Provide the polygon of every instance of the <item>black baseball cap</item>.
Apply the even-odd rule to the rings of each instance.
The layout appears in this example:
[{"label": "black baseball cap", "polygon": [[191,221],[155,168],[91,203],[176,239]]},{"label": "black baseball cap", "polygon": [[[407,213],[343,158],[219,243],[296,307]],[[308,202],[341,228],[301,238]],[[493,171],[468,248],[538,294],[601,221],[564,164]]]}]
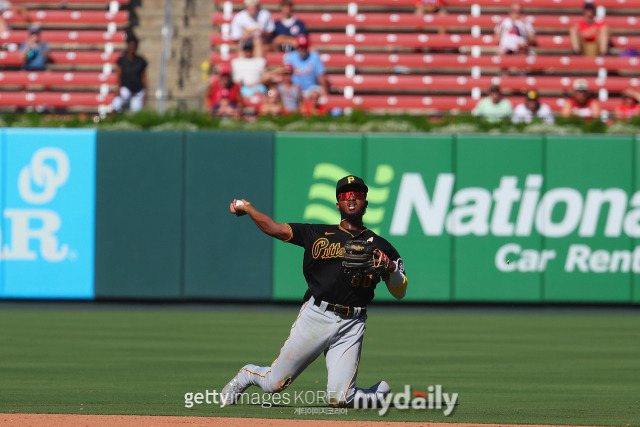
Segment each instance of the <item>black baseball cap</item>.
[{"label": "black baseball cap", "polygon": [[354,175],[349,175],[342,178],[337,182],[336,189],[336,196],[341,193],[347,191],[362,191],[366,193],[368,192],[368,188],[363,179],[358,177]]}]

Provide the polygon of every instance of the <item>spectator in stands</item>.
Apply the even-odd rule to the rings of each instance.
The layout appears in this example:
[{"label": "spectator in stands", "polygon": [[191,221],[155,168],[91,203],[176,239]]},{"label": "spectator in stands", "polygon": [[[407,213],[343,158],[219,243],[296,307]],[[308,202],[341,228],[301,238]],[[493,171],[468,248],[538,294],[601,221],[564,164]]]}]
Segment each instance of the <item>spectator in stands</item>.
[{"label": "spectator in stands", "polygon": [[525,102],[517,105],[514,110],[512,117],[512,123],[531,123],[535,119],[539,119],[548,124],[554,124],[554,117],[551,108],[546,104],[540,102],[538,92],[535,90],[530,90],[526,92],[525,98]]},{"label": "spectator in stands", "polygon": [[596,20],[596,9],[593,3],[586,3],[583,10],[583,19],[576,23],[570,30],[570,36],[572,49],[574,53],[589,56],[607,55],[610,42],[610,35],[609,26],[601,20]]},{"label": "spectator in stands", "polygon": [[293,71],[292,82],[301,88],[306,111],[310,114],[318,114],[322,113],[322,107],[320,103],[320,98],[329,93],[329,85],[325,74],[326,71],[318,53],[314,51],[310,53],[308,36],[300,35],[297,39],[297,49],[284,55],[284,65],[291,65]]},{"label": "spectator in stands", "polygon": [[278,91],[278,85],[274,83],[269,85],[266,96],[264,97],[263,102],[260,108],[259,114],[262,116],[267,116],[276,117],[281,115],[283,111],[283,107],[282,102],[280,95]]},{"label": "spectator in stands", "polygon": [[19,49],[21,58],[23,62],[23,69],[30,71],[39,71],[47,69],[47,63],[51,61],[50,54],[49,44],[40,40],[40,27],[33,25],[28,28],[28,35],[26,41],[22,43]]},{"label": "spectator in stands", "polygon": [[[445,5],[445,0],[416,0],[415,3],[416,6],[415,11],[416,14],[421,16],[427,13],[437,13],[441,15],[446,15]],[[443,25],[438,28],[438,33],[442,34],[446,34],[446,29]]]},{"label": "spectator in stands", "polygon": [[278,91],[282,100],[284,114],[292,114],[301,112],[302,98],[302,91],[300,87],[292,82],[293,67],[290,65],[285,65],[282,71],[282,80],[278,86]]},{"label": "spectator in stands", "polygon": [[259,57],[251,56],[252,52],[252,47],[245,44],[243,45],[244,55],[234,58],[231,62],[233,81],[240,84],[240,92],[243,97],[249,97],[255,95],[264,95],[267,91],[263,79],[266,65],[266,61],[264,57]]},{"label": "spectator in stands", "polygon": [[145,102],[147,87],[146,69],[148,64],[145,58],[137,54],[138,44],[138,39],[133,36],[129,36],[127,40],[126,50],[118,59],[116,63],[118,66],[118,84],[120,88],[119,95],[114,98],[112,104],[114,111],[120,113],[128,105],[131,112],[137,112],[141,110]]},{"label": "spectator in stands", "polygon": [[535,45],[535,31],[531,23],[522,16],[522,6],[519,2],[515,2],[511,5],[509,16],[504,19],[500,24],[495,27],[495,38],[498,43],[500,54],[514,54],[527,53],[530,48]]},{"label": "spectator in stands", "polygon": [[267,44],[275,28],[274,23],[268,10],[260,8],[259,0],[244,0],[245,9],[237,13],[232,20],[230,31],[231,38],[239,43],[239,49],[242,55],[246,52],[247,48],[252,49],[254,57],[263,57],[265,49],[263,45]]},{"label": "spectator in stands", "polygon": [[306,25],[292,14],[293,10],[293,4],[291,0],[282,0],[280,4],[281,18],[275,22],[275,28],[273,35],[272,46],[276,49],[284,52],[288,52],[294,50],[296,46],[296,39],[298,35],[307,35]]},{"label": "spectator in stands", "polygon": [[30,22],[30,18],[27,10],[23,7],[12,4],[9,0],[0,0],[0,32],[8,31],[9,27],[7,23],[2,16],[5,11],[11,11],[14,13],[18,14],[23,17],[26,22]]},{"label": "spectator in stands", "polygon": [[486,97],[480,100],[472,111],[472,114],[477,117],[482,118],[490,122],[495,123],[507,118],[511,118],[513,111],[512,103],[507,99],[503,98],[500,87],[496,85],[492,85],[489,90],[489,96]]},{"label": "spectator in stands", "polygon": [[623,121],[628,120],[634,117],[640,116],[640,91],[634,89],[628,88],[623,91],[621,95],[621,102],[616,106],[615,113],[616,119]]},{"label": "spectator in stands", "polygon": [[227,63],[222,63],[218,69],[218,75],[210,78],[205,98],[205,104],[209,112],[214,115],[220,117],[227,117],[240,118],[243,106],[243,100],[240,94],[240,85],[232,81],[231,74],[231,66]]},{"label": "spectator in stands", "polygon": [[599,118],[601,113],[601,107],[599,101],[590,94],[588,87],[588,82],[584,79],[575,79],[573,86],[573,95],[565,101],[561,113],[563,117]]}]

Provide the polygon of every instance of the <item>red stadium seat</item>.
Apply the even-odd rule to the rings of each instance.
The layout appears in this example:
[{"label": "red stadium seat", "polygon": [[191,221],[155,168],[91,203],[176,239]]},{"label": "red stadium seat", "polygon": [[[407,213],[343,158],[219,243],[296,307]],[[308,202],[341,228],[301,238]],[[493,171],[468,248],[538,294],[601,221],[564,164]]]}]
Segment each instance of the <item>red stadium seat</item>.
[{"label": "red stadium seat", "polygon": [[[400,6],[415,7],[415,0],[321,0],[296,0],[294,5],[303,5],[307,6],[310,5],[314,6],[323,5],[342,5],[346,6],[350,3],[355,3],[359,5],[369,5],[393,7]],[[276,6],[279,5],[281,0],[261,0],[261,5],[272,5]],[[230,0],[232,4],[240,5],[244,5],[244,0]],[[221,5],[226,2],[226,0],[219,0],[215,3]]]},{"label": "red stadium seat", "polygon": [[[112,63],[116,62],[121,53],[110,53],[90,51],[52,51],[51,54],[52,59],[55,64],[72,64],[76,65],[81,64],[95,65],[97,64]],[[19,52],[15,51],[14,52],[0,51],[0,65],[7,66],[22,66],[22,61]]]},{"label": "red stadium seat", "polygon": [[[415,0],[325,0],[321,1],[317,0],[296,0],[294,4],[298,5],[313,6],[320,5],[324,6],[329,5],[346,6],[352,2],[360,6],[368,6],[372,5],[376,6],[399,7],[415,7]],[[572,8],[581,9],[584,4],[584,0],[520,0],[525,8],[545,8],[554,9],[560,6],[564,9]],[[513,0],[447,0],[447,7],[469,7],[474,4],[478,4],[482,7],[497,7],[508,8],[513,2]],[[605,7],[608,9],[625,9],[635,7],[633,4],[634,0],[598,0],[597,4]],[[261,0],[261,4],[266,5],[278,5],[281,0]],[[239,6],[243,4],[243,0],[225,0]],[[220,5],[226,2],[224,0],[218,0],[216,3]]]},{"label": "red stadium seat", "polygon": [[114,95],[111,94],[103,95],[93,92],[28,92],[24,91],[16,92],[5,92],[0,92],[0,107],[24,107],[45,105],[51,107],[65,107],[88,106],[96,107],[102,105],[110,105]]},{"label": "red stadium seat", "polygon": [[[353,45],[354,47],[375,48],[379,49],[387,47],[392,48],[447,48],[451,49],[474,46],[489,47],[498,47],[493,35],[485,34],[477,37],[470,34],[436,34],[414,33],[358,33],[350,36],[343,32],[327,33],[315,33],[310,34],[311,45],[316,46],[342,46]],[[536,39],[538,48],[545,49],[555,49],[567,51],[571,48],[570,40],[568,35],[538,35]],[[611,41],[615,47],[624,48],[634,46],[640,46],[640,36],[614,36]],[[213,32],[210,37],[210,41],[213,46],[232,42],[228,36],[218,32]]]},{"label": "red stadium seat", "polygon": [[[128,11],[120,11],[113,13],[107,11],[85,10],[32,10],[28,12],[31,22],[44,23],[69,24],[80,24],[84,25],[95,24],[105,24],[113,22],[119,24],[127,24],[129,19],[129,15]],[[26,22],[22,16],[11,11],[3,12],[4,19],[9,23]]]},{"label": "red stadium seat", "polygon": [[24,71],[0,71],[0,86],[27,86],[31,85],[54,86],[72,86],[76,87],[97,86],[104,84],[111,85],[117,85],[117,75],[114,73],[105,74],[97,72],[67,72],[45,71],[36,72]]},{"label": "red stadium seat", "polygon": [[[503,90],[517,93],[523,90],[536,89],[541,92],[557,92],[571,90],[574,78],[563,76],[485,76],[474,78],[469,76],[451,75],[435,75],[431,76],[411,75],[366,74],[350,77],[340,74],[332,74],[327,77],[332,87],[336,88],[353,87],[355,91],[384,92],[456,92],[470,93],[471,89],[478,88],[485,92],[491,84],[499,84]],[[640,79],[635,77],[612,76],[607,78],[586,77],[590,88],[594,91],[603,88],[611,92],[620,92],[628,87],[640,88]]]},{"label": "red stadium seat", "polygon": [[[483,68],[495,69],[510,68],[547,70],[552,68],[556,70],[575,70],[596,72],[600,69],[604,68],[608,70],[636,70],[640,64],[640,57],[616,57],[612,56],[596,57],[553,55],[513,55],[509,56],[491,55],[482,55],[475,57],[471,55],[457,54],[371,53],[357,53],[350,57],[344,54],[322,53],[321,58],[326,66],[341,68],[350,65],[360,68],[391,68],[399,66],[420,69],[467,69],[475,66]],[[276,65],[282,63],[283,54],[277,53],[270,53],[265,56],[269,65]],[[212,52],[210,56],[211,63],[215,64],[227,61],[234,57],[235,53],[224,59],[219,52]]]},{"label": "red stadium seat", "polygon": [[[109,32],[104,31],[86,30],[69,31],[57,30],[43,30],[41,33],[41,40],[50,43],[68,43],[91,44],[118,43],[124,43],[126,40],[126,33],[123,31]],[[21,30],[15,30],[0,33],[0,42],[20,44],[26,40],[27,36],[27,31]]]},{"label": "red stadium seat", "polygon": [[[478,26],[483,29],[491,30],[505,18],[505,14],[482,14],[478,16],[467,14],[428,14],[421,16],[410,13],[360,13],[353,15],[345,13],[330,13],[300,12],[295,15],[306,23],[307,27],[318,29],[344,29],[348,25],[354,25],[358,28],[405,29],[418,29],[430,27],[467,28]],[[566,15],[556,14],[552,15],[527,15],[536,29],[562,29],[567,30],[582,17],[579,15]],[[606,21],[613,30],[639,30],[640,16],[613,16],[606,17]],[[213,12],[212,17],[213,25],[220,25],[231,21],[232,17],[220,12]],[[273,13],[274,19],[278,19],[279,13]]]},{"label": "red stadium seat", "polygon": [[[373,110],[425,110],[458,112],[467,111],[471,111],[479,101],[468,96],[449,96],[445,95],[427,96],[403,95],[358,95],[349,99],[339,95],[331,95],[327,97],[326,108],[331,109],[337,107],[342,109],[347,108],[351,108]],[[560,111],[565,98],[561,97],[541,97],[540,101],[549,105],[552,110],[556,113]],[[615,108],[619,101],[614,99],[610,99],[601,103],[603,109],[611,111]],[[514,106],[522,102],[524,98],[521,96],[504,97],[510,100]]]},{"label": "red stadium seat", "polygon": [[21,4],[27,4],[34,3],[41,4],[39,3],[45,4],[49,3],[57,5],[63,3],[67,5],[71,4],[75,5],[80,4],[98,4],[107,6],[114,1],[121,5],[125,5],[129,3],[129,0],[12,0],[12,3]]},{"label": "red stadium seat", "polygon": [[[524,8],[542,8],[554,10],[560,7],[567,9],[573,8],[578,9],[582,9],[585,2],[584,0],[519,0]],[[447,6],[456,7],[470,6],[476,4],[482,7],[498,7],[509,8],[514,0],[446,0]],[[635,0],[596,0],[597,6],[602,6],[608,9],[626,9],[638,6],[633,4]]]}]

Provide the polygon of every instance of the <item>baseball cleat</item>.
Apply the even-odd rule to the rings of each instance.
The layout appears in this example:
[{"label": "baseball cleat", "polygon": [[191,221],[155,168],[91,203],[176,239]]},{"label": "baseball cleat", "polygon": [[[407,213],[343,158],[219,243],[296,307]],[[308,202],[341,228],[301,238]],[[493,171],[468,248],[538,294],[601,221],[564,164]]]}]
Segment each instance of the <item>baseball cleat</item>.
[{"label": "baseball cleat", "polygon": [[239,376],[242,371],[242,368],[239,373],[234,376],[230,382],[223,388],[220,394],[221,398],[221,407],[232,405],[236,404],[239,396],[241,394],[248,388],[248,385],[244,386],[240,385]]}]

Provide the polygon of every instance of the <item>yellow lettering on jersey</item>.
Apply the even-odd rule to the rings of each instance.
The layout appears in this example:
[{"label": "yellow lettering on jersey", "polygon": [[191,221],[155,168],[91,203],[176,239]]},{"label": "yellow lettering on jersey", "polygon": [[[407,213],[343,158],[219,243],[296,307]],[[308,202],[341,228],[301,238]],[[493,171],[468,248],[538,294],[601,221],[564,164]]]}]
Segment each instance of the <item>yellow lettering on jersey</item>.
[{"label": "yellow lettering on jersey", "polygon": [[332,243],[330,244],[328,239],[324,238],[318,238],[312,246],[312,257],[315,259],[322,258],[320,259],[337,258],[342,257],[345,251],[341,246],[340,243]]},{"label": "yellow lettering on jersey", "polygon": [[358,287],[367,288],[371,287],[371,286],[373,282],[373,275],[369,274],[370,275],[363,276],[359,275],[355,275],[352,277],[351,286],[354,287]]}]

